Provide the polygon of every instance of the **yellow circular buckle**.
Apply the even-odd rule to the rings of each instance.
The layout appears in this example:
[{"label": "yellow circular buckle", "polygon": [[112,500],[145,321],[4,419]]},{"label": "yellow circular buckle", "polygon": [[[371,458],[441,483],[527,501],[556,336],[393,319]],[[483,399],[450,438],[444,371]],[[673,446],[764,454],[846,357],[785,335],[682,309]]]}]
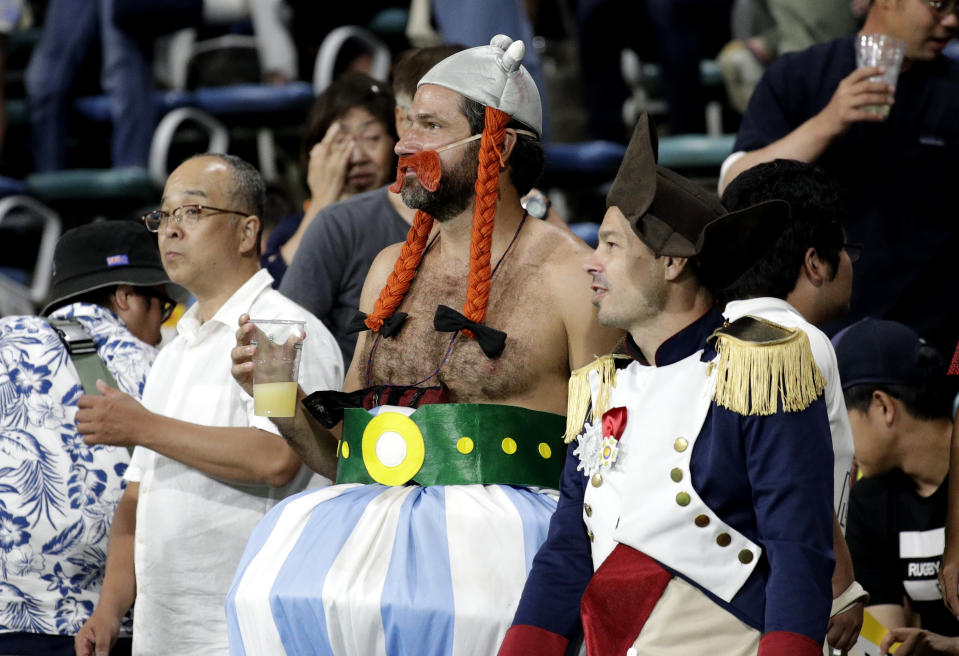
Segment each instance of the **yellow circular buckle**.
[{"label": "yellow circular buckle", "polygon": [[384,412],[372,418],[367,425],[362,435],[362,457],[368,473],[376,482],[390,486],[403,485],[409,481],[420,471],[425,459],[425,444],[421,431],[414,421],[402,414],[394,412]]}]

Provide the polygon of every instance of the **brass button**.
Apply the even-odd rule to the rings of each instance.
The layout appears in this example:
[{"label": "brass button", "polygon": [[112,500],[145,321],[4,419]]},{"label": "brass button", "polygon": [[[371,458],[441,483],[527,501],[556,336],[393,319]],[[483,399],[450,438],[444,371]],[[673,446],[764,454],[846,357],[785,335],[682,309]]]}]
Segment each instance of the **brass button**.
[{"label": "brass button", "polygon": [[681,492],[676,495],[676,501],[678,505],[682,506],[686,506],[690,503],[691,499],[690,495],[686,492]]},{"label": "brass button", "polygon": [[587,517],[591,517],[592,515],[592,509],[590,505],[591,504],[585,503],[584,506],[584,510]]},{"label": "brass button", "polygon": [[739,552],[738,557],[739,561],[744,564],[749,564],[754,559],[754,554],[749,550],[744,549]]},{"label": "brass button", "polygon": [[683,477],[683,470],[679,468],[673,468],[670,473],[670,476],[673,481],[678,483],[678,482],[682,481]]},{"label": "brass button", "polygon": [[594,541],[594,532],[593,534],[592,530],[588,529],[587,532],[588,537],[591,543],[592,542]]},{"label": "brass button", "polygon": [[701,528],[708,526],[710,522],[710,518],[705,514],[701,514],[696,517],[694,521],[696,525]]},{"label": "brass button", "polygon": [[688,442],[684,437],[680,437],[675,439],[674,445],[674,449],[678,452],[683,452],[688,448]]},{"label": "brass button", "polygon": [[727,533],[723,532],[716,536],[716,543],[721,547],[728,547],[731,543],[731,536]]},{"label": "brass button", "polygon": [[594,487],[598,487],[602,485],[603,481],[603,477],[600,473],[596,473],[592,476],[591,483]]}]

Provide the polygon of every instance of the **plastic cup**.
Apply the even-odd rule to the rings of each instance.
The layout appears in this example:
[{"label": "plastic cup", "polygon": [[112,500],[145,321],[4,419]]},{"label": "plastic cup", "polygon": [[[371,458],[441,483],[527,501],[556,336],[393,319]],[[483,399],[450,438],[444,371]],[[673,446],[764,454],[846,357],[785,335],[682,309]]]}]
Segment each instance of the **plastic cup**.
[{"label": "plastic cup", "polygon": [[255,329],[251,343],[255,345],[253,380],[254,412],[256,416],[279,417],[291,417],[295,415],[296,406],[298,370],[305,331],[305,322],[292,320],[269,320],[251,319]]},{"label": "plastic cup", "polygon": [[[870,77],[870,81],[877,82],[885,82],[895,88],[905,52],[906,45],[903,41],[887,35],[877,34],[861,34],[857,36],[856,47],[856,62],[858,68],[875,66],[884,67],[885,71],[881,74]],[[890,105],[885,104],[866,105],[860,108],[886,119],[890,110]]]}]

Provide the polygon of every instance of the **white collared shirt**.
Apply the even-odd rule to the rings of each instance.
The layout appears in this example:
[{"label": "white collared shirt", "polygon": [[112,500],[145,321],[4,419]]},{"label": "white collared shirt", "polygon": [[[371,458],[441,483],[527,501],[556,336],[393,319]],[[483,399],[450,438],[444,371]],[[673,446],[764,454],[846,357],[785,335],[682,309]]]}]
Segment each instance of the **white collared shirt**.
[{"label": "white collared shirt", "polygon": [[[292,482],[282,488],[235,485],[216,480],[185,464],[137,446],[125,478],[140,484],[136,526],[135,559],[137,586],[134,626],[134,654],[228,654],[224,600],[250,533],[259,520],[276,502],[297,491],[329,483],[303,466]],[[234,347],[238,318],[245,312],[256,318],[306,320],[306,334],[298,380],[303,390],[341,389],[344,372],[339,346],[326,327],[313,315],[271,288],[272,277],[261,269],[236,291],[210,320],[201,324],[196,304],[177,323],[178,337],[162,349],[147,380],[142,403],[153,412],[205,426],[257,427],[278,434],[278,430],[268,418],[254,416],[253,399],[232,379],[230,351]]]},{"label": "white collared shirt", "polygon": [[814,358],[826,381],[824,394],[832,437],[834,456],[834,509],[844,533],[848,510],[850,475],[854,450],[853,438],[841,386],[836,355],[830,340],[823,332],[810,323],[787,301],[770,296],[729,302],[722,314],[731,322],[747,315],[756,316],[787,327],[802,329],[808,335]]}]

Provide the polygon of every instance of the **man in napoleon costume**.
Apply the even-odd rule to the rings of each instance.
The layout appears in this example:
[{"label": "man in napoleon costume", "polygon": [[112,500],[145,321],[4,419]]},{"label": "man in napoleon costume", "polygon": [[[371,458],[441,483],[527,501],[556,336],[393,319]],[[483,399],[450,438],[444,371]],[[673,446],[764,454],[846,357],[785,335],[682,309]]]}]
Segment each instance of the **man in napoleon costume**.
[{"label": "man in napoleon costume", "polygon": [[729,324],[713,303],[713,293],[733,283],[772,246],[788,221],[788,204],[775,200],[728,214],[713,195],[656,163],[656,142],[646,117],[641,119],[610,192],[597,248],[587,261],[600,323],[627,329],[626,357],[606,356],[572,374],[566,435],[570,445],[561,482],[561,495],[546,541],[535,558],[515,619],[501,648],[501,656],[561,655],[575,649],[582,630],[589,656],[816,655],[821,654],[831,603],[833,488],[830,431],[822,393],[824,384],[804,332],[747,316]]}]

